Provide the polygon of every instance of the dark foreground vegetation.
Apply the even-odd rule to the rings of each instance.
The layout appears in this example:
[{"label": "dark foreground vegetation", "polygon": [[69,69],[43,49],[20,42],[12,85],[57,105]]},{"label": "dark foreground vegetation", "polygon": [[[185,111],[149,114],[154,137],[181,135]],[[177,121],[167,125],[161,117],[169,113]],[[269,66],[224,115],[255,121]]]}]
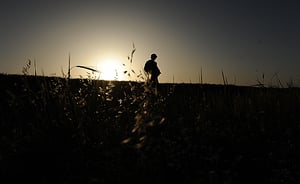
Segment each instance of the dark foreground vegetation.
[{"label": "dark foreground vegetation", "polygon": [[44,77],[0,75],[1,88],[0,93],[0,183],[96,183],[207,183],[211,184],[224,183],[232,184],[239,183],[300,183],[300,177],[300,130],[300,90],[296,88],[279,89],[213,85],[179,84],[161,84],[158,96],[142,83],[126,82],[114,82]]}]

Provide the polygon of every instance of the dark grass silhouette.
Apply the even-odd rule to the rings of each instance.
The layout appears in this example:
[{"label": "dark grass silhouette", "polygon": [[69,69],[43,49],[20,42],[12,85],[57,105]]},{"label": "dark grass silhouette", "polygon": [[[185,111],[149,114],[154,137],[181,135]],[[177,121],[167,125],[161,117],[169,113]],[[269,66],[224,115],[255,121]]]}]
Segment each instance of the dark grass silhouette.
[{"label": "dark grass silhouette", "polygon": [[73,79],[9,75],[0,75],[1,86],[0,95],[0,173],[1,183],[29,182],[34,183],[162,183],[170,182],[191,183],[295,183],[299,182],[299,127],[300,92],[299,88],[262,88],[215,85],[181,84],[160,84],[160,92],[158,96],[154,95],[149,87],[143,83],[127,82],[114,82],[83,79]]}]

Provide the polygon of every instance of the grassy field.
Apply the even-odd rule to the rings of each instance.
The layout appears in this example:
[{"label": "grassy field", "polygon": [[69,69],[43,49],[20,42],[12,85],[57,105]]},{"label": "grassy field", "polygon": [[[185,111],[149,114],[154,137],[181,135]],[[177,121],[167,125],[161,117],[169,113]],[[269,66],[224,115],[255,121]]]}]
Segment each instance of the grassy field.
[{"label": "grassy field", "polygon": [[264,88],[223,85],[177,84],[160,84],[158,95],[143,83],[129,82],[113,82],[82,79],[74,79],[68,80],[64,78],[9,75],[0,75],[1,88],[0,93],[0,175],[1,183],[18,183],[28,181],[32,183],[167,183],[207,183],[211,184],[222,183],[300,183],[300,177],[300,130],[300,88]]}]

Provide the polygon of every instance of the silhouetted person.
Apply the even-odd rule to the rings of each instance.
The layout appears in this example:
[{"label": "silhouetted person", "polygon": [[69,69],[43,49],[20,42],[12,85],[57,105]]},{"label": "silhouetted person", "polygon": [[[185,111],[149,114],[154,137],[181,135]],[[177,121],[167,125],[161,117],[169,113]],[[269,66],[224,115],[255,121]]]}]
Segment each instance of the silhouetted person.
[{"label": "silhouetted person", "polygon": [[159,82],[158,81],[158,77],[161,73],[157,65],[157,62],[155,61],[157,57],[157,55],[155,54],[151,54],[151,59],[146,62],[144,68],[144,69],[146,73],[146,74],[150,75],[150,85],[153,87],[157,88]]}]

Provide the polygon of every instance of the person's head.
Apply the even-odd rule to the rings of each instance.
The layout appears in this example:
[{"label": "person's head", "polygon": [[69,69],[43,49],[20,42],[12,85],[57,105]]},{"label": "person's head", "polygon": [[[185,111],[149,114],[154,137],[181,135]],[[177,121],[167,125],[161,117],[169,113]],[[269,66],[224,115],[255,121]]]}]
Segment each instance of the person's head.
[{"label": "person's head", "polygon": [[158,57],[157,56],[156,54],[151,54],[151,59],[154,60]]}]

